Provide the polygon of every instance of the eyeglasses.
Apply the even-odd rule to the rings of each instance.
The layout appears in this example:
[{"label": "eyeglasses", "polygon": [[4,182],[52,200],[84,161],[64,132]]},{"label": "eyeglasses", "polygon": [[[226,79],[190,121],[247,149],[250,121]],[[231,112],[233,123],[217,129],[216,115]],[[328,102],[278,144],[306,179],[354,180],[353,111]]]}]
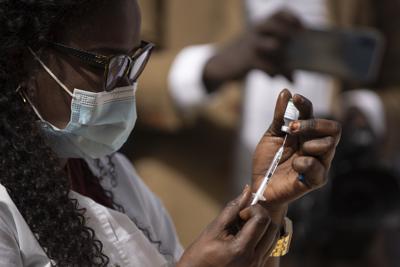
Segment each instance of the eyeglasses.
[{"label": "eyeglasses", "polygon": [[61,52],[74,56],[86,63],[95,67],[104,69],[104,91],[111,91],[122,79],[127,78],[131,84],[136,81],[143,71],[149,59],[154,46],[154,44],[145,41],[141,41],[140,47],[131,55],[116,55],[106,56],[71,47],[65,45],[60,43],[53,42],[49,42],[49,45]]}]

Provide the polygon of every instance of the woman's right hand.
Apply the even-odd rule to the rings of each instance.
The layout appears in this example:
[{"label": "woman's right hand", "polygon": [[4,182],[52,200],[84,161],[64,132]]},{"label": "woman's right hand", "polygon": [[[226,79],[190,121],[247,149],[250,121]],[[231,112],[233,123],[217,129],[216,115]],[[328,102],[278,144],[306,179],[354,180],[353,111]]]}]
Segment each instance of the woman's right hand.
[{"label": "woman's right hand", "polygon": [[[267,210],[258,204],[253,206],[247,207],[251,197],[251,193],[250,188],[246,187],[242,194],[236,199],[230,202],[221,213],[203,232],[200,236],[185,252],[176,267],[263,267],[268,259],[273,249],[274,242],[277,236],[279,227],[273,224],[268,214]],[[239,230],[235,230],[238,224],[240,226]]]}]

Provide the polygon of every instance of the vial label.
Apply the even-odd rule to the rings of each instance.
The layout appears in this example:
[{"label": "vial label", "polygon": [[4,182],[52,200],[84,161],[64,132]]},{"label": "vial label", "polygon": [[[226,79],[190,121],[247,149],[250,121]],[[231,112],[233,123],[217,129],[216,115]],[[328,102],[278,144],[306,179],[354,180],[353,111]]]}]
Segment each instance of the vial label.
[{"label": "vial label", "polygon": [[297,108],[295,106],[293,102],[293,101],[290,100],[288,103],[285,113],[284,118],[290,119],[292,121],[297,120],[299,117],[299,112]]},{"label": "vial label", "polygon": [[289,125],[291,121],[298,120],[300,114],[298,109],[295,106],[292,100],[290,100],[285,111],[284,118],[284,124],[281,129],[282,131],[290,134],[290,130]]}]

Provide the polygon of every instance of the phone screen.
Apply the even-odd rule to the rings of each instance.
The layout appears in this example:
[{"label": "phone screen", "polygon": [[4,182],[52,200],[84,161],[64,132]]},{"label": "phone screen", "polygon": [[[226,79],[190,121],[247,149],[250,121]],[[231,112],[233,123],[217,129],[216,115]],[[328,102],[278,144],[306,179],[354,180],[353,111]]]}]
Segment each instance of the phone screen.
[{"label": "phone screen", "polygon": [[370,29],[354,30],[336,30],[305,30],[293,36],[287,48],[287,54],[286,63],[289,69],[300,69],[319,72],[329,74],[345,80],[360,82],[369,82],[376,79],[380,66],[384,47],[384,38],[379,32]]}]

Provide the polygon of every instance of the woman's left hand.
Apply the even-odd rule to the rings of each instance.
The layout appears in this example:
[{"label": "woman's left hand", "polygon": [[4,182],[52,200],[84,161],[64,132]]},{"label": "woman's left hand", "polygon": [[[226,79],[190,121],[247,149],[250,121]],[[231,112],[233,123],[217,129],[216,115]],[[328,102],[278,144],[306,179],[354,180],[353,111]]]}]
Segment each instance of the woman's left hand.
[{"label": "woman's left hand", "polygon": [[300,112],[300,119],[290,124],[291,132],[287,139],[282,159],[270,181],[264,194],[266,200],[264,204],[270,212],[285,213],[288,204],[309,192],[321,187],[327,182],[327,178],[336,147],[340,139],[341,131],[340,124],[334,121],[313,118],[313,108],[311,102],[303,96],[297,95],[292,96],[289,91],[285,89],[281,92],[277,101],[273,122],[270,127],[260,141],[255,152],[253,162],[252,191],[256,192],[264,177],[271,162],[284,140],[285,133],[281,131],[281,127],[284,123],[283,118],[287,105],[288,101],[292,98],[295,105]]}]

